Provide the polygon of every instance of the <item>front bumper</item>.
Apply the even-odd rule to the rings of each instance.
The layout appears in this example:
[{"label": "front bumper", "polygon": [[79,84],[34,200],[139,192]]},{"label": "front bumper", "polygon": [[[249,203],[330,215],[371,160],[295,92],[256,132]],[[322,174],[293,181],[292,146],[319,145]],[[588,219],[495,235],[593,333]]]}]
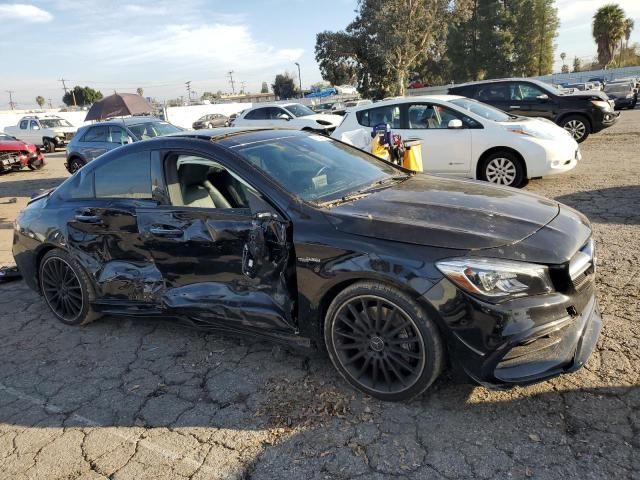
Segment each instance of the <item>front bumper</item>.
[{"label": "front bumper", "polygon": [[585,364],[595,347],[602,324],[591,278],[581,292],[558,293],[537,297],[522,298],[496,305],[483,302],[462,292],[446,279],[441,280],[436,286],[424,294],[423,298],[440,318],[443,332],[446,338],[452,365],[462,370],[477,383],[489,387],[502,388],[539,382],[561,374],[575,371]]},{"label": "front bumper", "polygon": [[615,124],[618,120],[620,116],[620,112],[606,112],[600,111],[602,115],[594,116],[592,128],[592,132],[594,133],[598,132]]}]

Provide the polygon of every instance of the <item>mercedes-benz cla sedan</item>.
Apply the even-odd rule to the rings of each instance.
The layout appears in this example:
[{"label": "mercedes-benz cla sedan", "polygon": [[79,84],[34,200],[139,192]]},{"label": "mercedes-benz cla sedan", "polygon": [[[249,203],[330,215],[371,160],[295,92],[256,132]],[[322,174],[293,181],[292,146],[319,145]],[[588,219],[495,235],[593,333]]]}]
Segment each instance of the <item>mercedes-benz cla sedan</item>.
[{"label": "mercedes-benz cla sedan", "polygon": [[459,366],[474,380],[489,387],[533,383],[580,368],[594,349],[601,325],[594,289],[595,261],[591,227],[585,216],[559,203],[510,188],[411,173],[328,137],[308,132],[230,128],[213,132],[188,132],[131,144],[101,155],[50,192],[31,200],[16,220],[13,253],[26,283],[42,295],[54,316],[66,324],[86,324],[104,314],[169,318],[232,334],[250,334],[303,347],[325,347],[339,374],[360,390],[384,400],[405,400],[426,390],[446,367]]}]

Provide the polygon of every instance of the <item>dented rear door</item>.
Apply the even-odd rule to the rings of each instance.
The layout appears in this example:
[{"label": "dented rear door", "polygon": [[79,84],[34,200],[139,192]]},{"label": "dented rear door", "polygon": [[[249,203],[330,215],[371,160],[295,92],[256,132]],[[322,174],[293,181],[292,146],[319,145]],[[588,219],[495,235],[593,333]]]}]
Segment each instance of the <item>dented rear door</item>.
[{"label": "dented rear door", "polygon": [[233,330],[246,329],[290,333],[294,330],[292,318],[292,295],[286,273],[289,260],[289,247],[285,238],[269,223],[269,219],[257,220],[248,209],[207,209],[166,206],[138,210],[138,228],[145,246],[151,254],[156,267],[162,274],[166,288],[162,296],[163,308],[172,313],[188,316],[198,321]]}]

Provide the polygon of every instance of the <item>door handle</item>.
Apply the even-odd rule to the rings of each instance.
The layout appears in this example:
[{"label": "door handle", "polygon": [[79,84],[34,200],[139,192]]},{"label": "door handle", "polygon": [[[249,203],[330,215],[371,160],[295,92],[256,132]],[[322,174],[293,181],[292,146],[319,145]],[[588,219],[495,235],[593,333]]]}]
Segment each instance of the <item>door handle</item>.
[{"label": "door handle", "polygon": [[155,226],[150,228],[149,232],[156,236],[173,237],[182,236],[184,232],[180,229],[176,228],[167,228],[160,226]]},{"label": "door handle", "polygon": [[101,217],[98,215],[93,215],[89,213],[83,213],[75,215],[75,219],[80,222],[85,223],[91,223],[95,224],[97,223],[101,223]]},{"label": "door handle", "polygon": [[508,108],[513,109],[519,109],[522,107],[515,105],[517,106],[511,106]]}]

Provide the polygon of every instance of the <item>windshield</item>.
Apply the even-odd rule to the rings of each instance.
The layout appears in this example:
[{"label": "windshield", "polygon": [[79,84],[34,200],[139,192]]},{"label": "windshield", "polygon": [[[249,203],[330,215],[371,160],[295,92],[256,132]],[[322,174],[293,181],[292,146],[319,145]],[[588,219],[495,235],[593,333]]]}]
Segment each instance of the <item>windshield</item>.
[{"label": "windshield", "polygon": [[151,122],[150,122],[128,125],[128,128],[138,140],[142,140],[175,133],[182,131],[183,130],[167,122]]},{"label": "windshield", "polygon": [[466,98],[452,100],[449,102],[486,119],[498,122],[503,122],[508,121],[516,117],[508,114],[498,109],[478,101]]},{"label": "windshield", "polygon": [[301,104],[290,104],[283,107],[288,111],[295,117],[302,117],[316,114],[311,109]]},{"label": "windshield", "polygon": [[604,91],[606,93],[629,93],[631,90],[631,86],[628,84],[609,84],[605,86]]},{"label": "windshield", "polygon": [[305,134],[301,133],[266,139],[232,147],[236,152],[265,173],[287,190],[307,201],[322,202],[340,199],[344,196],[366,188],[378,182],[407,174],[365,152],[317,134]]},{"label": "windshield", "polygon": [[40,123],[43,128],[68,127],[73,127],[69,122],[64,119],[54,119],[48,118],[50,119],[40,119]]}]

